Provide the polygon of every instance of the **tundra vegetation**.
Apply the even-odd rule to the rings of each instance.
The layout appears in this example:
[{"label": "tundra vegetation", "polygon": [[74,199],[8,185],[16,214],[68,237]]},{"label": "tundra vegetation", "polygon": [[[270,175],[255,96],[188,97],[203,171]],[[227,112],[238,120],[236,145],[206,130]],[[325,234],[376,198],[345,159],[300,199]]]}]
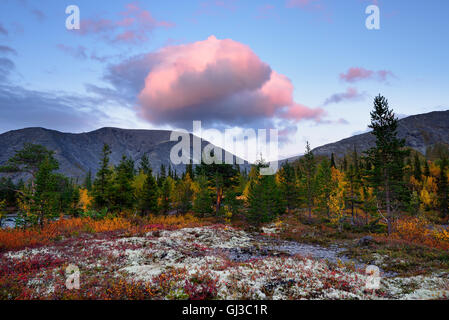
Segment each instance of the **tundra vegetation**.
[{"label": "tundra vegetation", "polygon": [[[385,98],[379,95],[374,101],[370,127],[376,139],[374,147],[360,154],[356,148],[342,158],[315,156],[307,142],[304,156],[296,161],[284,163],[274,176],[260,175],[260,168],[268,165],[262,160],[253,165],[249,172],[243,171],[236,165],[222,164],[187,165],[182,175],[162,165],[157,175],[153,173],[147,154],[136,163],[125,155],[115,167],[110,162],[110,148],[105,144],[95,177],[88,171],[82,184],[57,172],[58,165],[53,152],[40,145],[27,144],[1,167],[0,194],[0,225],[8,212],[17,212],[16,227],[0,229],[0,299],[256,299],[260,298],[289,299],[447,298],[449,283],[446,279],[449,268],[449,232],[446,227],[449,219],[449,150],[445,145],[433,145],[425,155],[407,148],[397,136],[397,119]],[[339,259],[332,261],[319,260],[278,248],[292,243],[308,244],[322,248],[338,248]],[[383,271],[382,286],[376,290],[367,289],[363,266],[375,264]],[[65,270],[70,263],[79,266],[81,274],[81,289],[67,290]],[[27,173],[29,180],[15,182],[9,177],[9,173]]]}]

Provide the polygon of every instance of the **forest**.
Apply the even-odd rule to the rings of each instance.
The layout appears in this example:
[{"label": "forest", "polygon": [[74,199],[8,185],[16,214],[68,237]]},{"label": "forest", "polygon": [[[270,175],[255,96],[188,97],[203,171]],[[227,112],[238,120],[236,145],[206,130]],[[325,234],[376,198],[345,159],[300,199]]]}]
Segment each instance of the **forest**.
[{"label": "forest", "polygon": [[2,177],[0,184],[0,217],[4,217],[9,210],[19,212],[17,227],[41,226],[61,215],[77,217],[104,217],[117,214],[143,216],[193,213],[201,218],[214,217],[227,222],[237,219],[242,219],[254,226],[273,221],[286,214],[301,213],[307,218],[308,222],[328,225],[340,230],[383,232],[392,233],[394,224],[402,218],[411,217],[439,224],[447,223],[449,216],[449,152],[447,146],[439,145],[429,148],[426,156],[404,146],[405,142],[396,137],[397,120],[384,97],[375,98],[370,127],[376,138],[376,146],[361,154],[354,145],[354,151],[340,159],[314,156],[308,143],[305,148],[305,154],[298,161],[284,163],[274,176],[259,175],[259,169],[266,165],[263,160],[252,166],[250,172],[241,171],[238,165],[216,164],[187,165],[184,173],[180,174],[162,165],[156,176],[152,171],[149,158],[146,154],[136,163],[125,155],[117,166],[111,166],[109,158],[111,151],[108,145],[104,145],[98,171],[94,178],[89,171],[82,183],[69,178],[55,172],[59,167],[53,151],[39,145],[27,144],[0,169],[5,173],[27,173],[31,178],[25,182],[21,179],[16,185],[10,178]]},{"label": "forest", "polygon": [[[16,183],[9,177],[2,177],[0,184],[0,219],[12,212],[17,212],[15,229],[0,229],[0,252],[22,249],[28,246],[47,245],[62,239],[77,237],[87,232],[92,234],[122,230],[134,235],[160,227],[178,228],[208,224],[218,224],[301,242],[313,243],[326,246],[341,241],[364,238],[369,247],[351,247],[346,255],[370,262],[377,249],[389,256],[389,263],[383,265],[384,270],[403,274],[416,275],[435,268],[448,268],[449,232],[446,227],[449,219],[449,152],[445,145],[432,146],[425,155],[406,147],[405,142],[397,137],[397,119],[384,96],[375,97],[370,127],[376,139],[375,146],[365,152],[353,151],[341,158],[314,155],[309,144],[305,145],[305,154],[296,161],[283,163],[276,175],[260,175],[259,170],[268,164],[261,160],[253,165],[250,171],[241,170],[237,165],[215,164],[187,165],[183,174],[162,166],[156,175],[151,168],[151,159],[146,155],[136,162],[124,156],[117,166],[110,164],[110,147],[104,144],[98,169],[94,176],[89,171],[82,182],[67,177],[57,172],[59,167],[53,151],[40,145],[26,144],[0,170],[5,174],[25,173],[31,178]],[[398,253],[410,260],[405,265],[397,263]],[[284,225],[281,232],[270,231]],[[10,292],[11,283],[2,285]],[[197,250],[207,250],[198,245]]]}]

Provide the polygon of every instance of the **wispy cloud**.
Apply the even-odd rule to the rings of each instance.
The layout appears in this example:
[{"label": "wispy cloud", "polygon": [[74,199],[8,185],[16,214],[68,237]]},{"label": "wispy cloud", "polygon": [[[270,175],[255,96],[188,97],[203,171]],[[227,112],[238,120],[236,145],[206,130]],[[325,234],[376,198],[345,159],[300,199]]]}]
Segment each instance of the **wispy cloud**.
[{"label": "wispy cloud", "polygon": [[87,59],[88,56],[86,52],[86,48],[82,46],[73,47],[62,44],[58,44],[57,47],[59,49],[65,53],[72,56],[72,57],[80,59]]},{"label": "wispy cloud", "polygon": [[287,0],[286,3],[286,7],[289,8],[296,8],[300,9],[319,13],[327,22],[332,22],[332,13],[325,5],[321,0]]},{"label": "wispy cloud", "polygon": [[38,9],[33,9],[31,12],[37,19],[38,20],[41,22],[45,20],[46,18],[46,17],[45,13]]},{"label": "wispy cloud", "polygon": [[0,118],[0,130],[5,131],[19,128],[36,126],[50,128],[65,131],[77,132],[96,128],[100,118],[108,118],[97,107],[101,101],[96,99],[63,93],[56,93],[36,91],[27,89],[20,86],[6,85],[0,84],[0,104],[2,107],[2,115]]},{"label": "wispy cloud", "polygon": [[236,0],[210,0],[208,1],[204,1],[200,2],[199,7],[200,8],[196,11],[195,15],[213,15],[218,14],[223,11],[234,12],[236,11],[238,7],[236,3]]},{"label": "wispy cloud", "polygon": [[12,72],[15,68],[15,65],[13,61],[7,58],[1,57],[0,58],[0,82],[6,81],[9,77]]},{"label": "wispy cloud", "polygon": [[310,8],[321,9],[324,7],[323,6],[319,0],[288,0],[286,4],[288,8],[289,7],[293,7],[303,8]]},{"label": "wispy cloud", "polygon": [[363,80],[375,80],[381,82],[385,82],[391,77],[396,77],[391,71],[387,70],[382,70],[376,71],[370,70],[360,67],[350,67],[346,73],[341,73],[339,77],[341,80],[350,83],[354,83]]},{"label": "wispy cloud", "polygon": [[362,100],[366,97],[366,93],[361,93],[355,88],[349,87],[351,88],[347,88],[346,92],[333,94],[333,95],[326,99],[324,103],[325,106],[330,104],[343,102],[348,101],[355,101]]},{"label": "wispy cloud", "polygon": [[256,18],[259,19],[277,18],[276,19],[280,18],[279,14],[276,12],[276,8],[274,5],[270,4],[265,4],[258,7],[257,12]]},{"label": "wispy cloud", "polygon": [[0,34],[5,35],[5,36],[9,34],[8,33],[7,29],[3,26],[1,22],[0,23]]},{"label": "wispy cloud", "polygon": [[135,3],[130,3],[125,6],[125,10],[121,11],[118,15],[118,19],[110,19],[102,18],[86,19],[81,21],[80,30],[77,32],[82,35],[100,34],[107,40],[111,42],[135,44],[143,42],[148,40],[151,33],[157,28],[169,28],[175,26],[175,24],[171,22],[155,19],[149,11],[141,8],[139,4]]},{"label": "wispy cloud", "polygon": [[17,51],[14,49],[10,47],[4,45],[0,45],[0,53],[3,54],[10,54],[17,55]]}]

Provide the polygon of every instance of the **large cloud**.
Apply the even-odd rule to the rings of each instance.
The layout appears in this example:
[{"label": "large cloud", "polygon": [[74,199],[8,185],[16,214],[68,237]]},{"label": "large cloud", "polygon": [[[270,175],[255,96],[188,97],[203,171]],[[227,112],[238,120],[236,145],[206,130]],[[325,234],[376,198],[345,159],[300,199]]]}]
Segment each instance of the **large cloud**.
[{"label": "large cloud", "polygon": [[321,108],[313,109],[293,101],[293,85],[288,78],[274,71],[265,63],[247,46],[229,39],[220,40],[213,36],[206,40],[188,44],[165,47],[157,52],[132,59],[111,67],[107,78],[118,88],[126,88],[129,93],[138,93],[138,113],[153,124],[166,124],[190,128],[192,120],[202,120],[206,126],[235,126],[257,124],[271,125],[274,118],[294,122],[305,119],[319,120],[325,114]]}]

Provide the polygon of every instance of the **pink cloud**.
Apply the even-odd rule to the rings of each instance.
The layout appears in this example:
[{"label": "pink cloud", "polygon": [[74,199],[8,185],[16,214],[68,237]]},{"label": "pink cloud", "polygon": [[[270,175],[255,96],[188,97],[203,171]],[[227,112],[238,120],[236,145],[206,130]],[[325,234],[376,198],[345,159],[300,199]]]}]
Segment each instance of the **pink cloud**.
[{"label": "pink cloud", "polygon": [[361,100],[367,95],[364,93],[359,93],[357,89],[355,88],[349,87],[351,88],[347,88],[346,92],[342,93],[337,93],[326,99],[324,105],[327,105],[333,103],[339,103],[345,101],[354,101]]},{"label": "pink cloud", "polygon": [[57,47],[59,49],[65,53],[79,59],[86,59],[87,57],[86,48],[82,46],[73,47],[62,44],[58,44]]},{"label": "pink cloud", "polygon": [[137,43],[148,40],[149,35],[155,28],[169,28],[174,26],[176,24],[166,21],[160,21],[154,18],[150,12],[141,8],[137,3],[130,3],[125,5],[125,10],[119,13],[119,19],[87,19],[81,21],[81,26],[79,33],[83,35],[92,34],[103,34],[106,39],[113,42],[120,42]]},{"label": "pink cloud", "polygon": [[154,123],[162,123],[179,124],[185,121],[200,120],[227,125],[236,125],[251,122],[270,122],[275,118],[288,120],[296,122],[305,119],[318,120],[324,115],[324,111],[320,108],[315,109],[296,103],[293,99],[293,85],[288,78],[274,71],[265,63],[247,46],[230,39],[220,40],[211,35],[207,40],[181,45],[165,47],[158,52],[144,59],[146,64],[151,64],[143,88],[138,95],[139,107],[139,113],[146,119]]},{"label": "pink cloud", "polygon": [[213,14],[215,11],[220,10],[225,10],[229,11],[234,12],[237,10],[236,0],[211,0],[207,1],[204,1],[200,3],[200,8],[197,12],[197,14]]},{"label": "pink cloud", "polygon": [[273,5],[269,4],[266,4],[259,6],[257,10],[258,13],[256,17],[258,19],[262,19],[275,18],[279,19],[279,15],[276,11],[276,7]]},{"label": "pink cloud", "polygon": [[286,5],[287,8],[298,8],[304,10],[312,11],[317,12],[320,14],[323,19],[329,23],[332,23],[332,12],[323,4],[321,0],[287,0]]},{"label": "pink cloud", "polygon": [[297,7],[304,8],[312,5],[318,2],[317,0],[288,0],[287,3],[287,7]]},{"label": "pink cloud", "polygon": [[340,74],[340,79],[346,82],[353,83],[359,81],[369,79],[376,80],[380,82],[386,82],[388,77],[394,77],[394,75],[391,71],[385,70],[374,71],[362,68],[363,67],[352,67],[345,73]]}]

